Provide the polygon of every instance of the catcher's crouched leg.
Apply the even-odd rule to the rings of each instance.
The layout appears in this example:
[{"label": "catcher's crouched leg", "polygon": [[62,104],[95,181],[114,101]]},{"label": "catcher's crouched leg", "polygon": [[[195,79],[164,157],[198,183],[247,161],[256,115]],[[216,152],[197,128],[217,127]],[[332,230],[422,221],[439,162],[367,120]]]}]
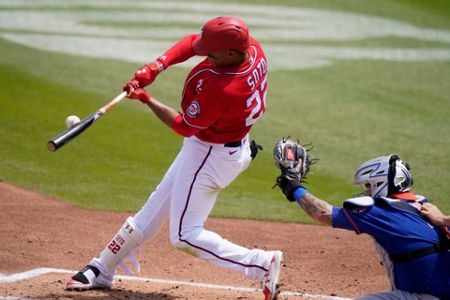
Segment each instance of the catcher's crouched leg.
[{"label": "catcher's crouched leg", "polygon": [[77,273],[67,283],[65,288],[68,290],[106,289],[111,287],[113,283],[113,279],[116,272],[116,268],[120,265],[127,273],[131,274],[133,273],[124,262],[126,258],[130,261],[136,271],[139,272],[140,268],[139,264],[132,252],[137,252],[138,246],[143,240],[143,233],[135,224],[133,217],[128,218],[111,241],[107,245],[98,258],[93,258],[88,265]]}]

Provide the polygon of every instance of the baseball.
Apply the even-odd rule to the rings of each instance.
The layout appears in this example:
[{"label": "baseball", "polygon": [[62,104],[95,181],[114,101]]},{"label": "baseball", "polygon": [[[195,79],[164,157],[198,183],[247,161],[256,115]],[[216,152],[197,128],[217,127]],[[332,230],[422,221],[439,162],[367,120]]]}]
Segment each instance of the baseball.
[{"label": "baseball", "polygon": [[67,128],[71,128],[72,127],[78,123],[80,122],[80,118],[79,117],[75,115],[72,115],[67,117],[65,123],[67,127]]}]

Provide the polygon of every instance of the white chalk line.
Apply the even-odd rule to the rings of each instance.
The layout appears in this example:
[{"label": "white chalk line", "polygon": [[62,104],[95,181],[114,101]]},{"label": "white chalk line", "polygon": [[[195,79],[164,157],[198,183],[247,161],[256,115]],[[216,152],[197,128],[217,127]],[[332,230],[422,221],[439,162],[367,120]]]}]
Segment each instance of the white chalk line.
[{"label": "white chalk line", "polygon": [[[186,281],[172,280],[154,278],[130,276],[120,275],[116,275],[116,279],[132,281],[138,281],[162,284],[171,285],[182,285],[202,288],[215,289],[228,290],[240,292],[261,292],[261,290],[259,289],[227,285],[221,285]],[[64,269],[48,268],[39,268],[31,270],[8,275],[0,273],[0,283],[10,283],[28,279],[50,273],[54,273],[75,274],[76,271]],[[317,295],[292,291],[282,291],[280,295],[283,296],[300,296],[306,298],[311,298],[333,300],[349,300],[353,298],[334,297],[334,296]],[[23,298],[0,296],[0,300],[18,300]]]}]

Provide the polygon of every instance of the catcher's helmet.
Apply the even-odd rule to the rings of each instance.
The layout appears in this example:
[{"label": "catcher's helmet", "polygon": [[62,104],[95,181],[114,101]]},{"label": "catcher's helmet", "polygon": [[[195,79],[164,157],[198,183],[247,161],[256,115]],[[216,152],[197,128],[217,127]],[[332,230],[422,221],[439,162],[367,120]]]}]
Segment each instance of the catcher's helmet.
[{"label": "catcher's helmet", "polygon": [[209,53],[223,50],[232,49],[245,52],[249,49],[249,36],[248,27],[241,19],[227,16],[222,16],[210,20],[202,27],[201,34],[193,42],[193,48],[196,53],[200,55],[205,55]]},{"label": "catcher's helmet", "polygon": [[410,190],[413,183],[413,178],[408,164],[404,162],[395,153],[390,155],[382,156],[367,161],[360,166],[354,177],[354,184],[364,184],[370,193],[371,198],[380,197],[386,197],[398,192],[405,192]]}]

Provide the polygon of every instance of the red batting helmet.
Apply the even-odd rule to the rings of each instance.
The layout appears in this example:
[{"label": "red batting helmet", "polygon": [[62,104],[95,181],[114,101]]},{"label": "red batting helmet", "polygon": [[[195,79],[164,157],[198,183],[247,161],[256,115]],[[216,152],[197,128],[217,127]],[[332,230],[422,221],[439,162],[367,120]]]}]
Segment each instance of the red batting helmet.
[{"label": "red batting helmet", "polygon": [[241,19],[227,16],[222,16],[210,20],[202,27],[201,34],[193,42],[193,48],[196,53],[200,55],[205,55],[209,53],[223,50],[232,49],[237,50],[245,53],[249,47],[249,36],[248,27]]}]

